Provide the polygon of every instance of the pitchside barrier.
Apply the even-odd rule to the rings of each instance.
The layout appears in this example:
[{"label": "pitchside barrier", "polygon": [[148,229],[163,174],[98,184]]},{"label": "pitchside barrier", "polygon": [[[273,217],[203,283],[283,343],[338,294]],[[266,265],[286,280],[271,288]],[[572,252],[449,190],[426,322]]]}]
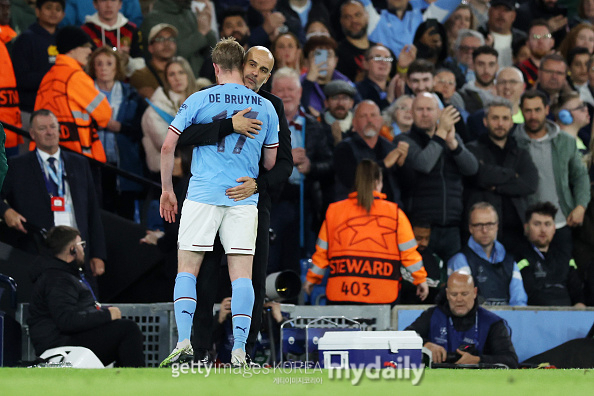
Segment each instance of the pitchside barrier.
[{"label": "pitchside barrier", "polygon": [[[488,307],[507,321],[512,330],[512,340],[520,361],[555,347],[569,340],[585,337],[594,322],[594,308],[578,309],[563,307]],[[343,317],[357,322],[362,330],[403,330],[417,318],[428,306],[423,305],[394,307],[391,311],[389,305],[356,306],[304,306],[281,304],[281,310],[289,315],[292,321],[299,317],[306,319],[325,317]],[[139,326],[144,336],[145,358],[148,367],[156,367],[173,349],[177,340],[177,332],[172,303],[155,303],[151,304],[113,304],[122,311],[122,317],[134,320]],[[16,319],[22,325],[23,360],[33,360],[36,355],[29,337],[29,330],[26,323],[28,316],[28,304],[19,304]],[[220,305],[216,304],[212,312],[217,312]]]},{"label": "pitchside barrier", "polygon": [[[506,320],[512,332],[512,341],[520,362],[571,340],[585,337],[594,324],[594,308],[576,309],[568,307],[510,307],[485,307]],[[392,311],[392,329],[403,330],[418,318],[423,311],[430,306],[418,305],[416,306],[404,306],[394,307]]]}]

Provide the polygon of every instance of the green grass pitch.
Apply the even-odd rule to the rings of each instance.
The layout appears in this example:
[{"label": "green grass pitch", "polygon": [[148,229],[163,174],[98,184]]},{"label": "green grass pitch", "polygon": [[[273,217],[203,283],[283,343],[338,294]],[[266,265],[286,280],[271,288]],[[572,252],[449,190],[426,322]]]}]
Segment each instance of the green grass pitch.
[{"label": "green grass pitch", "polygon": [[363,377],[358,386],[353,386],[350,379],[330,379],[328,371],[295,371],[291,373],[276,372],[243,375],[239,373],[198,374],[186,373],[173,378],[171,369],[121,369],[87,370],[44,368],[29,369],[21,368],[0,368],[0,396],[21,395],[37,395],[41,396],[58,395],[147,395],[170,396],[193,395],[231,395],[235,396],[256,395],[344,396],[348,395],[369,396],[391,395],[472,396],[510,396],[514,395],[529,396],[553,395],[558,396],[591,395],[594,391],[594,370],[426,370],[418,386],[413,386],[408,379],[370,379]]}]

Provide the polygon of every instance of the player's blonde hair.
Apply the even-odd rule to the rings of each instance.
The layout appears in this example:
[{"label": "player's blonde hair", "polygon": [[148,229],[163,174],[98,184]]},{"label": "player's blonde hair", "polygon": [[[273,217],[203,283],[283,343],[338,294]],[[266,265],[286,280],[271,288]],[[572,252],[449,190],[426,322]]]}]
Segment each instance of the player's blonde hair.
[{"label": "player's blonde hair", "polygon": [[216,64],[223,70],[227,71],[240,70],[241,72],[243,65],[243,61],[245,54],[245,49],[232,37],[221,39],[214,48],[212,52],[212,61]]}]

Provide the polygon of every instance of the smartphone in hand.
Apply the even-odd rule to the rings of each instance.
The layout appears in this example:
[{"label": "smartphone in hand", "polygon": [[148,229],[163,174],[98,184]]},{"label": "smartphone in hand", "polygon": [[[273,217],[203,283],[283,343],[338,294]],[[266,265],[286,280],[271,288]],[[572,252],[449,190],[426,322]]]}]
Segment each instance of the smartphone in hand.
[{"label": "smartphone in hand", "polygon": [[[328,50],[326,49],[316,49],[314,53],[314,63],[319,66],[320,65],[328,61]],[[326,70],[323,70],[319,72],[320,76],[324,76],[328,75]]]}]

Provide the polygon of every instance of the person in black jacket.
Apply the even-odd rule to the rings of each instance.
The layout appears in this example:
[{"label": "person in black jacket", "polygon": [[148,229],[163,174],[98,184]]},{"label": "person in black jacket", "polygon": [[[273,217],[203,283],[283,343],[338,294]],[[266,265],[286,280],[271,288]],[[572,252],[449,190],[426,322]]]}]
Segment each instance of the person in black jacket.
[{"label": "person in black jacket", "polygon": [[477,296],[477,289],[474,285],[473,276],[460,272],[454,272],[448,279],[446,290],[446,299],[438,300],[436,307],[429,308],[406,329],[416,331],[423,339],[423,346],[431,351],[433,363],[475,364],[484,363],[494,364],[498,363],[506,365],[510,368],[516,368],[518,364],[518,358],[512,343],[510,332],[505,320],[478,305]]},{"label": "person in black jacket", "polygon": [[479,160],[479,168],[477,174],[470,178],[466,186],[466,202],[465,207],[469,208],[477,202],[488,202],[494,206],[500,219],[499,232],[497,238],[504,246],[508,252],[513,253],[518,241],[523,238],[524,215],[528,205],[526,200],[527,196],[536,192],[538,185],[538,172],[528,151],[518,147],[515,138],[509,135],[514,125],[512,117],[512,104],[508,99],[497,98],[487,105],[483,122],[489,134],[480,135],[478,139],[468,144],[468,150],[474,154]]},{"label": "person in black jacket", "polygon": [[82,346],[94,352],[105,366],[115,361],[117,366],[128,367],[144,367],[143,340],[142,333],[134,321],[121,318],[121,313],[118,307],[104,307],[98,302],[83,273],[85,243],[77,229],[66,226],[58,226],[49,231],[46,240],[47,248],[52,255],[43,272],[35,284],[30,301],[28,322],[31,338],[37,355],[41,355],[45,350],[61,346]]},{"label": "person in black jacket", "polygon": [[556,206],[550,202],[539,202],[529,207],[526,212],[525,230],[526,238],[521,244],[517,260],[528,298],[528,305],[551,306],[564,306],[585,307],[585,299],[582,281],[579,277],[576,264],[572,258],[570,252],[556,244],[551,244],[556,231],[555,224],[555,216],[558,210]]},{"label": "person in black jacket", "polygon": [[454,125],[461,119],[458,111],[451,105],[439,112],[437,100],[431,93],[422,93],[413,100],[413,125],[409,133],[398,135],[397,139],[407,142],[410,145],[404,166],[410,166],[414,171],[415,179],[408,197],[404,201],[404,209],[412,217],[428,219],[432,227],[432,236],[430,245],[445,262],[461,248],[460,228],[463,209],[463,176],[472,176],[478,171],[478,162],[474,155],[465,147],[461,139],[456,133]]},{"label": "person in black jacket", "polygon": [[[291,148],[291,137],[284,111],[283,102],[277,97],[266,91],[260,89],[270,76],[272,65],[262,63],[262,56],[269,50],[263,47],[252,47],[246,54],[244,60],[244,83],[263,97],[271,101],[277,112],[280,126],[279,135],[279,144],[275,166],[268,172],[261,166],[258,178],[243,180],[239,185],[228,190],[229,197],[235,199],[243,199],[255,193],[259,193],[258,208],[258,228],[252,272],[252,281],[255,293],[254,312],[261,312],[266,292],[266,272],[268,263],[270,215],[272,197],[278,195],[282,185],[288,178],[293,167]],[[221,244],[216,242],[213,252],[206,252],[201,270],[197,280],[197,305],[193,321],[201,326],[194,325],[194,338],[192,342],[195,348],[195,357],[197,361],[208,362],[207,350],[211,347],[212,309],[215,302],[218,287],[217,280],[223,250]],[[234,132],[244,134],[249,137],[251,133],[256,133],[260,128],[259,121],[245,118],[246,109],[230,118],[216,121],[210,124],[192,125],[181,134],[177,145],[204,145],[215,144],[226,136]],[[260,314],[252,317],[252,323],[246,347],[248,354],[254,347],[261,324]]]}]

